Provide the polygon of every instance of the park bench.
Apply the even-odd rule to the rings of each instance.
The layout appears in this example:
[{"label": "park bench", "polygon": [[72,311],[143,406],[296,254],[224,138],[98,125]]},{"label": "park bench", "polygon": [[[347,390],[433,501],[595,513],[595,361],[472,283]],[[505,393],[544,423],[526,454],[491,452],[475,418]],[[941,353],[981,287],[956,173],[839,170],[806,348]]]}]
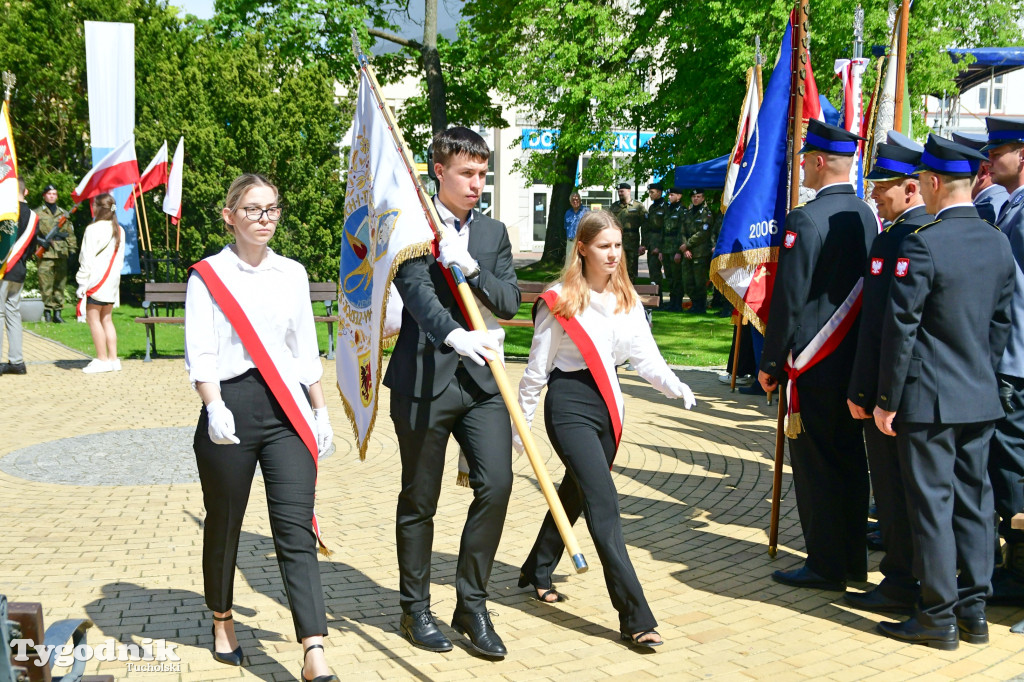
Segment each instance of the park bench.
[{"label": "park bench", "polygon": [[[187,285],[183,283],[161,283],[147,282],[145,286],[143,305],[144,317],[135,317],[135,322],[146,325],[146,350],[145,361],[151,361],[151,355],[157,355],[156,340],[156,325],[161,324],[184,324],[184,316],[175,314],[177,308],[183,308],[185,299]],[[328,348],[326,357],[330,360],[334,360],[334,325],[340,320],[334,312],[337,304],[338,288],[337,283],[327,282],[309,282],[311,302],[323,302],[328,315],[314,315],[314,321],[318,323],[326,323],[328,330]]]},{"label": "park bench", "polygon": [[[658,284],[634,284],[634,288],[646,310],[660,306],[660,293]],[[522,303],[534,304],[550,283],[529,281],[518,281],[517,284],[522,294]],[[497,320],[500,325],[514,327],[533,327],[532,317],[528,319]]]},{"label": "park bench", "polygon": [[42,605],[38,603],[20,602],[7,602],[6,596],[0,594],[0,682],[114,682],[114,677],[109,675],[83,676],[87,661],[76,659],[72,665],[69,674],[56,678],[52,672],[57,654],[54,650],[47,662],[40,665],[38,653],[32,648],[24,647],[29,660],[14,660],[19,651],[11,646],[14,640],[29,639],[36,645],[61,647],[69,643],[72,648],[86,644],[86,630],[94,625],[88,619],[73,619],[57,621],[44,630]]}]

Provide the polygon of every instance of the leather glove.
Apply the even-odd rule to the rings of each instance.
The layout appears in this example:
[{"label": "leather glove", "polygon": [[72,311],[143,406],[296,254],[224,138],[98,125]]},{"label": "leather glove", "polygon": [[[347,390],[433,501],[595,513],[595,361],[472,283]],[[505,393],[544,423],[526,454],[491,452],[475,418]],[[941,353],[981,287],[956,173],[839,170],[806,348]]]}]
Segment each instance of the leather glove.
[{"label": "leather glove", "polygon": [[206,407],[208,419],[208,436],[214,444],[240,444],[239,440],[235,435],[235,426],[233,415],[222,399],[209,403]]},{"label": "leather glove", "polygon": [[439,246],[439,253],[438,260],[444,267],[449,268],[454,264],[460,268],[467,279],[476,276],[480,270],[478,263],[468,252],[465,246],[458,240],[445,238],[440,241]]},{"label": "leather glove", "polygon": [[457,353],[470,359],[477,364],[482,366],[486,364],[486,361],[497,357],[499,349],[497,344],[489,331],[479,330],[470,331],[460,327],[452,331],[447,337],[444,342],[454,349]]},{"label": "leather glove", "polygon": [[316,427],[316,434],[318,450],[318,455],[323,455],[330,447],[333,441],[334,433],[329,418],[327,407],[313,409],[314,423]]},{"label": "leather glove", "polygon": [[673,398],[682,398],[685,409],[689,410],[696,405],[696,400],[694,394],[687,384],[677,380],[669,389]]},{"label": "leather glove", "polygon": [[87,288],[84,286],[80,286],[76,291],[76,298],[81,299],[86,298],[86,294]]},{"label": "leather glove", "polygon": [[1009,382],[999,377],[999,394],[1001,403],[1005,413],[1008,415],[1016,411],[1013,402],[1014,386]]}]

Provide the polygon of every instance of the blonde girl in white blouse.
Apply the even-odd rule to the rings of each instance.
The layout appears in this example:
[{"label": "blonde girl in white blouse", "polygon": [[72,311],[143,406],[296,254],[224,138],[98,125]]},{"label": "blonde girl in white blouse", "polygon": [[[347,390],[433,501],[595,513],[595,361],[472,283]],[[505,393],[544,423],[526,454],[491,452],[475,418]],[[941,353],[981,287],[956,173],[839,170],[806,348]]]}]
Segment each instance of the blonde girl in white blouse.
[{"label": "blonde girl in white blouse", "polygon": [[94,222],[85,229],[79,256],[79,268],[76,275],[78,299],[85,299],[85,319],[88,324],[97,355],[82,371],[86,373],[99,373],[121,370],[121,365],[117,353],[117,334],[112,319],[112,309],[119,305],[119,287],[124,258],[124,230],[117,222],[115,201],[111,194],[105,193],[92,198]]},{"label": "blonde girl in white blouse", "polygon": [[[552,311],[544,301],[537,302],[534,333],[529,362],[519,387],[519,399],[528,423],[532,422],[543,386],[547,385],[544,414],[548,437],[567,470],[558,492],[571,523],[583,513],[600,559],[611,601],[619,614],[621,639],[639,649],[662,645],[661,636],[655,631],[656,623],[626,550],[617,496],[610,470],[617,448],[611,413],[591,370],[607,375],[620,425],[625,412],[614,368],[629,361],[639,374],[669,398],[682,398],[687,409],[696,404],[692,391],[678,379],[660,355],[651,333],[642,307],[629,280],[623,256],[621,225],[607,210],[587,213],[578,224],[575,252],[553,289],[559,294]],[[550,604],[564,599],[552,586],[552,574],[565,548],[549,513],[545,516],[538,538],[521,570],[520,587],[532,585],[538,599]],[[590,368],[573,339],[566,332],[557,317],[577,320],[592,343],[600,359],[591,358]],[[521,453],[523,445],[516,433],[513,446]]]}]

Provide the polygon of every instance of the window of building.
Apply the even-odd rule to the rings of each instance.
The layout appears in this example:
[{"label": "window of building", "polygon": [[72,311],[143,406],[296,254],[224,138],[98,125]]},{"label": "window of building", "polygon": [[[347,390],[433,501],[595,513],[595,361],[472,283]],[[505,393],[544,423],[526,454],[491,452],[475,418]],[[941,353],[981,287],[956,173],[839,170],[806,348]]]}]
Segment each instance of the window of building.
[{"label": "window of building", "polygon": [[988,105],[988,86],[979,87],[979,108],[983,109],[987,109]]},{"label": "window of building", "polygon": [[533,207],[532,211],[533,217],[533,234],[534,240],[543,242],[545,240],[547,224],[547,192],[538,192],[533,194]]}]

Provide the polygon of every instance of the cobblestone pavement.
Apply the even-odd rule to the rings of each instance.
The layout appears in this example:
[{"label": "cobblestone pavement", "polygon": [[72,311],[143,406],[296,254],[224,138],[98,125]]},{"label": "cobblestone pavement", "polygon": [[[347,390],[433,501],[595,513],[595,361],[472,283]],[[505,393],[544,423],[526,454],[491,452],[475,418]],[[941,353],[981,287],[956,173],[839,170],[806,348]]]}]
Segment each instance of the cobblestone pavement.
[{"label": "cobblestone pavement", "polygon": [[[570,600],[557,606],[541,604],[516,587],[519,566],[532,543],[545,508],[525,457],[514,458],[514,496],[491,580],[493,620],[512,653],[501,663],[475,657],[446,625],[454,606],[453,580],[460,534],[471,492],[455,485],[457,449],[449,448],[448,475],[435,525],[433,608],[457,645],[448,655],[415,650],[400,637],[393,522],[400,467],[396,441],[386,409],[379,416],[366,461],[358,460],[338,396],[330,396],[338,452],[321,465],[317,511],[333,556],[320,561],[330,626],[327,656],[345,680],[405,679],[428,680],[754,679],[1007,680],[1024,673],[1024,636],[1009,634],[1008,626],[1024,617],[1024,609],[990,608],[992,644],[942,652],[897,643],[873,633],[881,617],[845,608],[838,593],[794,589],[771,582],[770,571],[800,564],[802,547],[787,468],[779,556],[771,560],[765,551],[775,412],[760,399],[730,394],[710,371],[679,370],[698,395],[698,407],[689,413],[651,389],[629,371],[620,374],[627,403],[627,424],[613,475],[621,497],[625,537],[667,645],[649,654],[636,653],[618,643],[617,618],[606,593],[597,556],[583,523],[576,526],[591,572],[575,576],[564,559],[555,584]],[[43,601],[47,621],[82,616],[95,621],[89,642],[144,643],[145,638],[168,640],[182,660],[173,671],[128,671],[124,663],[90,661],[89,670],[137,680],[296,679],[301,659],[276,564],[261,479],[256,479],[239,551],[235,614],[248,665],[244,670],[220,665],[210,657],[210,620],[201,591],[201,487],[184,472],[199,401],[190,388],[180,360],[124,361],[122,373],[83,375],[81,357],[58,345],[34,339],[28,376],[0,377],[7,399],[0,423],[0,495],[4,523],[0,591],[15,601]],[[541,428],[534,433],[556,480],[563,474]],[[65,471],[64,479],[31,480],[31,468]],[[88,453],[106,475],[90,478]],[[524,365],[510,364],[511,379],[517,382]],[[328,382],[334,367],[325,360]]]}]

